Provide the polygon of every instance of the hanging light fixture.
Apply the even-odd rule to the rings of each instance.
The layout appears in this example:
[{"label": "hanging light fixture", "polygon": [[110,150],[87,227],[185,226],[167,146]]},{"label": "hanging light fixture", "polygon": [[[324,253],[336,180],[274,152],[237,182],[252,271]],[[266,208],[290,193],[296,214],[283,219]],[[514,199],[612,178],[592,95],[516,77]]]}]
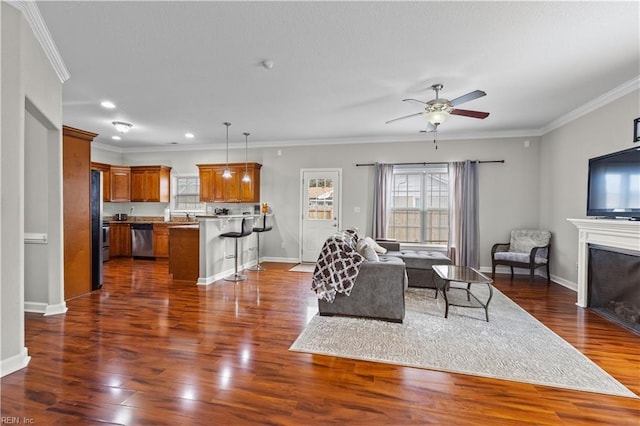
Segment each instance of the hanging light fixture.
[{"label": "hanging light fixture", "polygon": [[245,137],[245,171],[244,175],[241,181],[247,183],[251,182],[251,178],[248,173],[248,136],[251,134],[247,132],[242,133]]},{"label": "hanging light fixture", "polygon": [[125,133],[129,131],[129,130],[132,126],[132,124],[124,122],[116,121],[112,122],[112,123],[117,130],[121,133]]},{"label": "hanging light fixture", "polygon": [[223,123],[226,127],[226,166],[223,172],[222,177],[226,179],[228,179],[232,177],[232,175],[229,169],[229,158],[228,160],[229,154],[229,139],[228,132],[229,126],[232,124],[229,122],[225,122]]}]

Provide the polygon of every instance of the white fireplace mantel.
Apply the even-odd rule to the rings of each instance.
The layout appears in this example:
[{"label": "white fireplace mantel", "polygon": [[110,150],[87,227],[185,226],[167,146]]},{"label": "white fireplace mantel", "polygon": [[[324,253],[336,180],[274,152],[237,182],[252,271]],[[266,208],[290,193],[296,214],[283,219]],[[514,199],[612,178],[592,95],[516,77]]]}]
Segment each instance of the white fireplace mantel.
[{"label": "white fireplace mantel", "polygon": [[579,229],[578,269],[578,286],[577,305],[581,307],[587,307],[588,297],[588,272],[589,244],[594,244],[616,248],[636,251],[640,252],[640,221],[619,220],[607,219],[571,219],[567,219]]}]

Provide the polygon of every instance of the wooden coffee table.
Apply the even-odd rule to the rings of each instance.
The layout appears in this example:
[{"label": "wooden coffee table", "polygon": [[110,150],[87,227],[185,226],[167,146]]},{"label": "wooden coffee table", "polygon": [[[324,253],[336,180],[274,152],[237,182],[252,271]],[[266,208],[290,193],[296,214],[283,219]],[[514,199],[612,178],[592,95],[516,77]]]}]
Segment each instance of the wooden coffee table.
[{"label": "wooden coffee table", "polygon": [[[475,269],[469,267],[448,265],[434,265],[432,268],[440,279],[434,275],[434,282],[436,289],[436,299],[438,292],[442,292],[445,302],[445,318],[448,317],[449,306],[455,306],[469,308],[483,308],[485,311],[486,321],[489,322],[488,310],[488,306],[493,295],[492,284],[492,280]],[[472,291],[472,285],[487,285],[489,289],[489,298],[484,302],[474,295]],[[467,284],[466,288],[462,287],[450,286],[450,282],[458,282]],[[458,293],[462,292],[463,296],[454,293]]]}]

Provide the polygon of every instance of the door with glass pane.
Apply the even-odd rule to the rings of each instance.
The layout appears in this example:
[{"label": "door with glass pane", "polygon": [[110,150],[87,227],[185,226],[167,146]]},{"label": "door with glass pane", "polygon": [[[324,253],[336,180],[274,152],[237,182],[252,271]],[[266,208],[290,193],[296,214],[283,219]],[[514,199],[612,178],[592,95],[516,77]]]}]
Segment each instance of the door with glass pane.
[{"label": "door with glass pane", "polygon": [[300,245],[302,262],[316,262],[326,238],[340,229],[340,170],[321,170],[302,170],[302,216],[301,239]]}]

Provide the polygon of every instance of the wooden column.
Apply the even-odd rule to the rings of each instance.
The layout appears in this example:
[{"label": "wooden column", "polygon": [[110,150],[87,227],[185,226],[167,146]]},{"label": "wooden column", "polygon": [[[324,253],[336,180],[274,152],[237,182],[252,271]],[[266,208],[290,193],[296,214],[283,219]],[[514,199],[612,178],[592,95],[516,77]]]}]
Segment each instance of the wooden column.
[{"label": "wooden column", "polygon": [[98,134],[69,127],[63,125],[63,208],[64,240],[64,296],[65,300],[87,293],[91,292],[91,221],[90,200],[91,180],[90,143]]}]

